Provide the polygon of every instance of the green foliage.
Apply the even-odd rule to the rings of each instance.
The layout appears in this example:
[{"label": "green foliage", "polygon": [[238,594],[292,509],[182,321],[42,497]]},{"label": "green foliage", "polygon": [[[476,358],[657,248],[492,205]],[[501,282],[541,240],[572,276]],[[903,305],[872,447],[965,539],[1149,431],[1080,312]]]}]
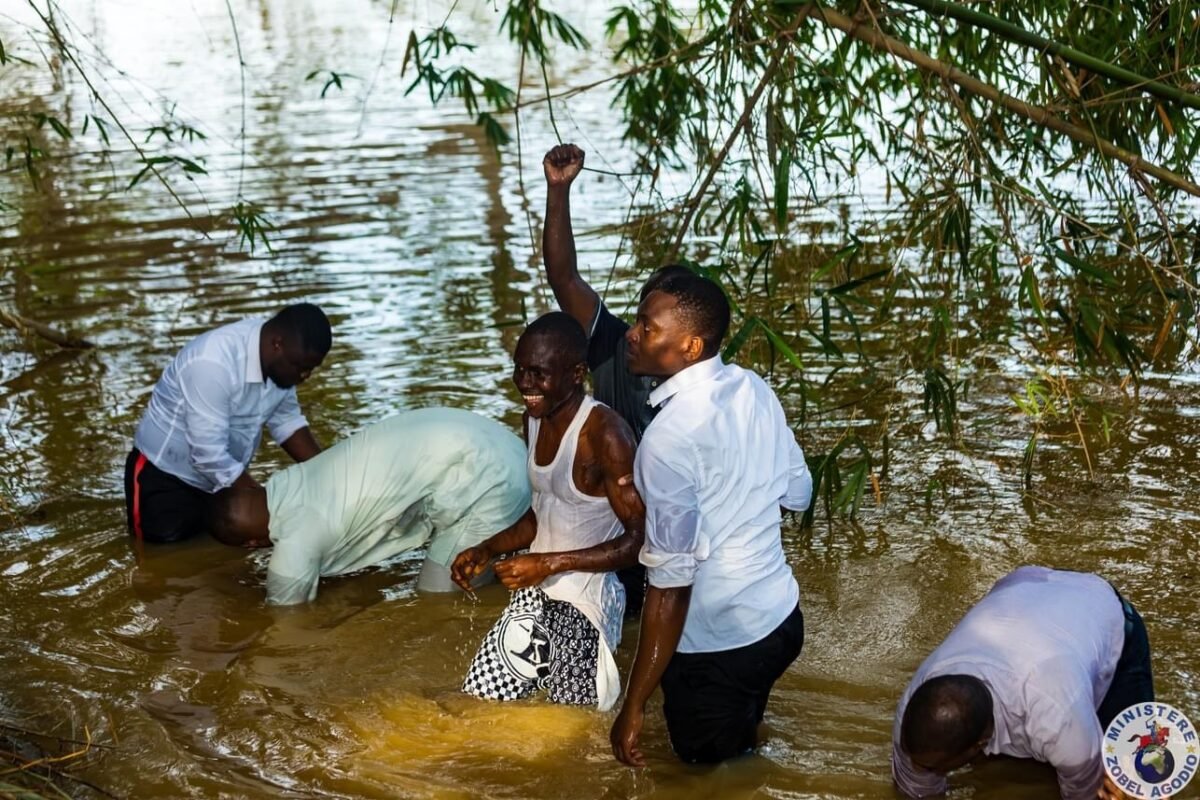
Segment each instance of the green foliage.
[{"label": "green foliage", "polygon": [[343,89],[343,80],[348,79],[358,80],[358,76],[348,73],[341,73],[331,70],[314,70],[307,74],[305,78],[306,81],[311,81],[318,78],[323,75],[328,75],[319,95],[323,100],[331,87],[336,87],[339,91]]},{"label": "green foliage", "polygon": [[[1070,61],[1069,47],[1093,60],[1153,79],[1184,96],[1200,87],[1200,8],[1181,0],[995,0],[985,11],[1007,26],[969,21],[981,8],[929,0],[833,0],[820,7],[798,0],[755,3],[702,0],[689,7],[663,0],[616,0],[606,12],[605,33],[614,60],[608,88],[624,141],[639,172],[688,171],[698,179],[683,197],[663,197],[657,179],[631,200],[631,208],[664,208],[637,256],[642,264],[687,261],[722,284],[736,312],[724,356],[764,366],[801,396],[805,414],[828,411],[833,381],[921,386],[921,406],[950,444],[963,446],[959,405],[967,391],[966,348],[984,345],[1011,347],[1036,379],[1012,400],[1032,428],[1023,469],[1029,483],[1040,442],[1048,435],[1075,436],[1087,457],[1085,424],[1109,433],[1107,413],[1072,395],[1072,380],[1138,381],[1146,368],[1170,369],[1190,347],[1200,291],[1200,225],[1182,197],[1200,154],[1198,115],[1190,107]],[[455,3],[440,26],[409,36],[400,73],[408,92],[463,109],[496,148],[508,144],[507,116],[520,108],[519,91],[467,60],[476,47],[455,33]],[[891,47],[846,34],[831,23],[834,13],[954,68],[1043,114],[1178,173],[1179,183],[1161,183],[1067,134],[914,66]],[[496,5],[498,31],[512,47],[513,62],[540,72],[549,94],[548,64],[564,52],[593,46],[571,21],[572,7],[552,12],[536,0],[504,0]],[[109,149],[109,129],[120,130],[137,153],[138,171],[130,182],[204,175],[203,160],[173,150],[203,142],[203,135],[167,116],[137,143],[110,112],[83,121]],[[811,463],[825,507],[855,514],[872,475],[872,439],[846,434]],[[44,109],[6,132],[5,164],[36,181],[49,153],[73,140],[63,114]],[[805,222],[883,183],[889,226],[859,231],[847,217],[821,228]],[[262,208],[241,199],[230,213],[244,247],[269,246],[270,222]],[[878,365],[870,357],[871,337],[896,340],[903,364]],[[354,75],[320,68],[305,77],[322,82],[321,97]],[[1021,31],[1052,39],[1060,56],[1030,43]],[[21,64],[0,42],[0,67]],[[71,48],[46,21],[64,58]]]},{"label": "green foliage", "polygon": [[243,199],[239,200],[230,210],[229,216],[239,234],[241,246],[247,248],[252,255],[255,251],[259,243],[269,252],[274,252],[267,234],[277,229],[261,206]]}]

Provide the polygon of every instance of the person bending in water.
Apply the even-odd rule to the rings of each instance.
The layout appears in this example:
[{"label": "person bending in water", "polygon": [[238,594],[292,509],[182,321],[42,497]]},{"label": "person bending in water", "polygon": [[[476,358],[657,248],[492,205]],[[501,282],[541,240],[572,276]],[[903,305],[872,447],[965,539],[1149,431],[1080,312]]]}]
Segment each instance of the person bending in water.
[{"label": "person bending in water", "polygon": [[729,323],[729,304],[719,285],[691,274],[670,276],[643,300],[628,338],[629,366],[635,373],[657,376],[663,381],[649,397],[661,409],[640,443],[635,466],[636,486],[646,505],[646,542],[639,559],[647,568],[649,582],[637,651],[624,704],[610,734],[614,755],[626,765],[645,764],[638,744],[647,701],[661,681],[668,734],[676,754],[690,763],[715,763],[753,748],[772,686],[798,656],[804,642],[798,585],[781,547],[781,509],[806,510],[812,495],[812,476],[778,399],[761,378],[749,371],[722,362],[718,350]]},{"label": "person bending in water", "polygon": [[530,488],[524,462],[524,446],[518,437],[500,424],[468,411],[448,408],[429,408],[404,412],[371,425],[306,462],[275,473],[262,488],[232,489],[217,496],[212,533],[218,540],[234,546],[273,546],[267,573],[267,602],[279,606],[314,600],[320,577],[340,575],[377,564],[430,541],[417,588],[442,592],[453,588],[448,567],[459,552],[516,523],[530,507]]},{"label": "person bending in water", "polygon": [[[947,787],[946,774],[983,755],[1002,755],[1046,761],[1055,768],[1063,800],[1090,800],[1097,797],[1104,781],[1102,750],[1104,728],[1127,706],[1154,699],[1148,634],[1139,613],[1107,582],[1095,575],[1027,565],[999,580],[920,666],[897,706],[893,735],[892,772],[897,787],[907,796],[920,798],[943,793]],[[1122,797],[1120,791],[1107,784],[1099,797]]]},{"label": "person bending in water", "polygon": [[619,643],[626,595],[613,570],[634,563],[643,541],[644,510],[631,485],[620,481],[631,473],[635,449],[632,431],[618,414],[585,394],[587,339],[577,322],[563,312],[552,312],[534,321],[520,337],[514,356],[514,382],[524,399],[528,451],[527,468],[533,491],[532,508],[515,526],[460,554],[452,566],[453,579],[465,588],[497,556],[526,548],[530,551],[495,564],[496,575],[513,593],[508,606],[484,639],[466,674],[462,691],[484,699],[515,700],[544,689],[551,702],[611,708],[619,694],[619,676],[611,652]]},{"label": "person bending in water", "polygon": [[134,445],[126,460],[124,487],[129,531],[140,542],[176,542],[203,532],[214,494],[230,487],[258,487],[246,469],[257,448],[265,423],[276,442],[297,462],[304,462],[321,451],[301,412],[295,388],[321,363],[331,347],[331,327],[324,313],[316,305],[301,303],[286,307],[269,320],[249,318],[203,333],[182,348],[157,382],[135,433]]}]

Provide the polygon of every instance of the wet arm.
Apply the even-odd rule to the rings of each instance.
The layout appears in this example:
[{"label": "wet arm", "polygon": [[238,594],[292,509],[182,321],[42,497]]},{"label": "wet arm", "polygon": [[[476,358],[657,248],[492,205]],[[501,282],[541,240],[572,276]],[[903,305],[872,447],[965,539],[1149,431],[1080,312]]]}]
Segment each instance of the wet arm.
[{"label": "wet arm", "polygon": [[659,588],[652,585],[648,589],[643,610],[638,648],[629,678],[626,696],[610,735],[614,754],[619,761],[631,766],[645,766],[638,742],[643,722],[645,706],[654,690],[659,684],[666,669],[678,646],[690,603],[692,587]]},{"label": "wet arm", "polygon": [[586,332],[590,330],[599,302],[598,294],[579,274],[570,212],[570,186],[583,163],[583,152],[574,146],[564,145],[555,148],[547,154],[544,164],[548,187],[545,222],[543,230],[543,260],[548,280],[560,308],[577,320]]},{"label": "wet arm", "polygon": [[298,463],[306,461],[321,452],[321,448],[307,425],[296,431],[280,444],[292,459]]},{"label": "wet arm", "polygon": [[632,432],[627,423],[613,415],[604,426],[598,426],[598,433],[591,438],[602,472],[605,495],[624,528],[624,532],[615,539],[581,550],[544,554],[543,558],[549,574],[571,571],[604,572],[617,570],[632,566],[636,563],[644,541],[645,521],[645,508],[631,479],[635,446]]},{"label": "wet arm", "polygon": [[538,522],[531,507],[516,523],[486,540],[476,547],[484,551],[488,558],[492,558],[529,547],[536,535]]}]

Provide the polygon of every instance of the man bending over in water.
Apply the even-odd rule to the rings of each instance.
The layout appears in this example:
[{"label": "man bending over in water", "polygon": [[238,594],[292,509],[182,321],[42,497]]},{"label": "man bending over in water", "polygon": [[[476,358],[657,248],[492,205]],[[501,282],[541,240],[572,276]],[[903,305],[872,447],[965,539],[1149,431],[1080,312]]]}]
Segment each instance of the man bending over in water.
[{"label": "man bending over in water", "polygon": [[631,484],[622,486],[620,478],[631,475],[634,453],[633,432],[618,414],[585,394],[587,340],[580,325],[564,312],[552,312],[534,321],[521,336],[514,357],[514,382],[525,401],[529,476],[533,490],[532,508],[515,526],[460,554],[452,566],[453,579],[465,588],[497,556],[526,548],[531,552],[496,563],[494,572],[514,592],[507,608],[485,638],[462,685],[465,692],[485,699],[510,700],[526,697],[542,688],[552,702],[611,708],[619,694],[619,677],[611,652],[619,643],[625,599],[624,589],[613,571],[634,563],[643,541],[644,510]]},{"label": "man bending over in water", "polygon": [[273,474],[264,488],[233,488],[217,495],[212,535],[225,544],[254,547],[274,545],[267,573],[267,602],[278,606],[314,600],[320,578],[344,574],[374,565],[430,542],[417,587],[428,592],[451,590],[449,566],[459,552],[516,523],[531,505],[522,441],[501,424],[468,411],[448,408],[411,410],[375,423],[307,461]]}]

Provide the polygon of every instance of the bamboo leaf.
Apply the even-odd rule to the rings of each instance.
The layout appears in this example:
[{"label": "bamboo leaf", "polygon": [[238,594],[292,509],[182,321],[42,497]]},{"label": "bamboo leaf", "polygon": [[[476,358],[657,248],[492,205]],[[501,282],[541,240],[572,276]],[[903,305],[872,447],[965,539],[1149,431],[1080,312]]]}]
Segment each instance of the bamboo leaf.
[{"label": "bamboo leaf", "polygon": [[789,185],[791,161],[790,149],[786,146],[781,149],[775,171],[775,193],[774,197],[776,229],[782,232],[786,227],[788,215]]}]

